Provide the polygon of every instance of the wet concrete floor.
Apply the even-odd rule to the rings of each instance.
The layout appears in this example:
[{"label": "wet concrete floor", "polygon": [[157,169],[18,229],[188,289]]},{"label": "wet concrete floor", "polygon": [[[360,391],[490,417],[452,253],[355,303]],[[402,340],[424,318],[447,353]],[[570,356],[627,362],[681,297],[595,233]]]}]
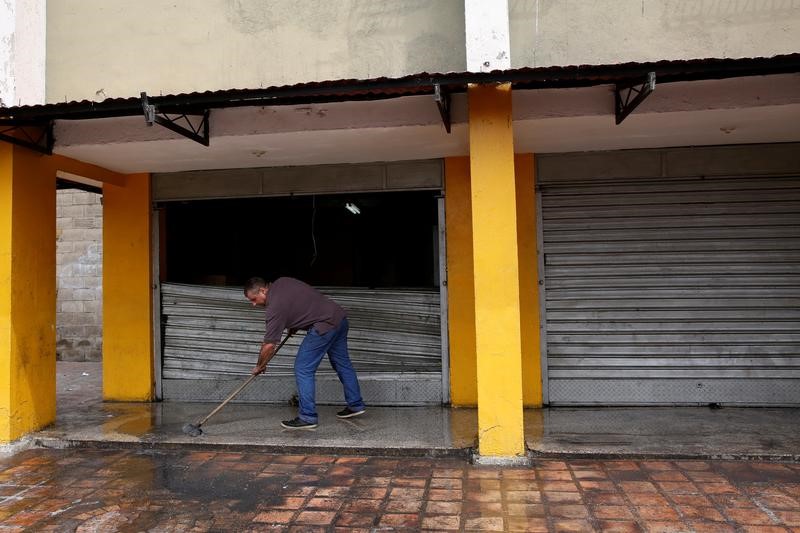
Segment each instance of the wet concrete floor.
[{"label": "wet concrete floor", "polygon": [[[288,405],[267,405],[229,404],[203,426],[203,436],[193,437],[183,434],[182,425],[199,421],[218,404],[206,403],[166,402],[149,404],[133,403],[105,403],[101,401],[101,367],[99,363],[78,363],[58,362],[57,423],[34,435],[33,441],[43,446],[59,448],[68,446],[184,449],[188,447],[287,453],[312,451],[318,453],[467,457],[474,447],[477,433],[477,413],[475,409],[454,409],[443,407],[368,407],[367,415],[349,420],[338,420],[334,413],[342,406],[320,406],[320,427],[313,431],[291,431],[280,428],[280,420],[295,417],[295,408]],[[800,461],[800,409],[760,408],[650,407],[646,408],[567,408],[529,409],[525,411],[525,440],[531,455],[538,457],[669,458],[724,459],[735,458]]]},{"label": "wet concrete floor", "polygon": [[[195,448],[252,449],[281,453],[313,450],[317,452],[398,454],[466,457],[473,446],[477,428],[475,409],[447,409],[440,407],[369,407],[366,415],[349,419],[338,419],[334,414],[343,406],[319,405],[320,427],[311,431],[285,430],[279,421],[294,418],[297,408],[287,405],[261,405],[230,403],[204,425],[202,435],[195,437],[184,434],[181,428],[187,423],[196,423],[212,411],[218,404],[192,402],[121,403],[101,402],[101,366],[96,363],[58,363],[57,387],[57,423],[33,435],[34,442],[43,446],[57,448],[71,446],[96,447]],[[241,380],[232,380],[231,389],[239,384]]]},{"label": "wet concrete floor", "polygon": [[631,532],[800,532],[800,464],[730,461],[536,460],[532,467],[477,467],[462,459],[227,452],[72,449],[30,449],[0,460],[0,531],[197,531],[321,531],[430,531]]}]

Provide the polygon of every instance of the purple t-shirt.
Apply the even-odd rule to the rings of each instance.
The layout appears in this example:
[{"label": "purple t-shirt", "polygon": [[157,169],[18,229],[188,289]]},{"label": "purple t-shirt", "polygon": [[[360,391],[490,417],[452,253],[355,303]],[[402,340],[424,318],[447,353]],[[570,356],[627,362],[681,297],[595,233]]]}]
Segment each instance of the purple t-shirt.
[{"label": "purple t-shirt", "polygon": [[280,277],[269,285],[265,306],[266,332],[264,338],[264,343],[279,343],[284,329],[308,330],[312,328],[318,333],[322,335],[338,327],[346,315],[345,310],[340,306],[309,285],[297,279],[286,277]]}]

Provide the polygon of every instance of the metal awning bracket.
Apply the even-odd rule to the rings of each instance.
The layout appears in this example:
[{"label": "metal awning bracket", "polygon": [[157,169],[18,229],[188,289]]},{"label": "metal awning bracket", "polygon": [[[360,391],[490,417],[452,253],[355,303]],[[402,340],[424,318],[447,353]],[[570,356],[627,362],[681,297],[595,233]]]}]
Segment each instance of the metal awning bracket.
[{"label": "metal awning bracket", "polygon": [[447,133],[451,133],[451,123],[450,106],[451,98],[449,92],[443,91],[440,84],[434,84],[435,94],[435,100]]},{"label": "metal awning bracket", "polygon": [[44,122],[17,122],[4,124],[0,122],[0,140],[28,148],[47,155],[52,155],[52,151],[54,144],[53,123],[55,122],[51,120]]},{"label": "metal awning bracket", "polygon": [[[148,97],[145,92],[141,92],[142,107],[145,120],[149,127],[156,123],[205,146],[209,146],[209,110],[205,109],[202,113],[172,113],[168,114],[158,110],[155,105],[149,103]],[[196,119],[191,121],[190,117]]]},{"label": "metal awning bracket", "polygon": [[617,84],[614,91],[615,97],[615,110],[616,124],[618,125],[640,104],[654,91],[656,82],[656,73],[652,71],[647,74],[646,80],[642,83],[626,84],[625,85]]},{"label": "metal awning bracket", "polygon": [[149,126],[153,126],[155,119],[155,106],[149,103],[148,98],[145,92],[141,92],[142,107],[146,123]]}]

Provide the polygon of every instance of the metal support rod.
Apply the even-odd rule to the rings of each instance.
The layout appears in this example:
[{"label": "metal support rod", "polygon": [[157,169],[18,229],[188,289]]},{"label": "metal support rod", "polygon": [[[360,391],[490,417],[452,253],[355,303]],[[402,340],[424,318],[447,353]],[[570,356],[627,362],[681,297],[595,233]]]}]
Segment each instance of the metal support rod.
[{"label": "metal support rod", "polygon": [[48,155],[52,155],[52,149],[54,145],[53,125],[53,121],[51,120],[44,123],[21,123],[5,126],[0,125],[0,140],[28,148],[35,151]]},{"label": "metal support rod", "polygon": [[147,96],[145,92],[141,92],[140,97],[141,95],[142,107],[146,123],[149,127],[153,125],[155,118],[155,106],[150,104]]},{"label": "metal support rod", "polygon": [[440,84],[435,84],[434,88],[435,92],[435,100],[447,133],[451,133],[451,124],[450,105],[451,99],[450,94],[442,90]]},{"label": "metal support rod", "polygon": [[[655,72],[649,72],[645,81],[641,84],[637,83],[632,85],[617,85],[615,89],[615,112],[616,124],[618,125],[637,107],[638,107],[655,88],[655,84],[656,76]],[[622,91],[627,91],[623,99]]]},{"label": "metal support rod", "polygon": [[[224,407],[228,403],[235,397],[260,374],[253,374],[231,393],[213,410],[195,425],[198,427],[201,426]],[[277,347],[274,353],[277,353],[284,344],[292,337],[292,333],[288,333],[281,343]]]},{"label": "metal support rod", "polygon": [[[155,115],[154,120],[157,123],[171,130],[205,146],[209,146],[209,132],[208,121],[209,111],[206,109],[202,115],[198,115],[182,114],[174,118],[172,118],[165,114]],[[198,116],[202,117],[199,125],[195,128],[189,118],[191,116]],[[176,122],[182,119],[189,125],[189,128],[183,127]],[[201,129],[203,130],[203,135],[198,134]]]},{"label": "metal support rod", "polygon": [[[167,113],[161,112],[152,104],[150,104],[146,93],[142,91],[141,95],[142,107],[146,123],[149,127],[156,123],[179,134],[205,146],[209,146],[209,110],[205,109],[201,114],[187,112],[179,114],[174,117],[169,116]],[[200,123],[196,126],[191,122],[190,117],[200,117]],[[177,122],[183,121],[188,127],[182,125]]]}]

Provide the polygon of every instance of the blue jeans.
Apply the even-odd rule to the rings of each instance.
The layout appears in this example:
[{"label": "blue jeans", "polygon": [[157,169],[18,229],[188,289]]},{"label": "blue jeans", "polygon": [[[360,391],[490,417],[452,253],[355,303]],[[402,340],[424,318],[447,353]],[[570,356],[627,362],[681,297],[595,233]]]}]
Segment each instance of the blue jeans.
[{"label": "blue jeans", "polygon": [[356,374],[349,357],[347,345],[347,336],[349,328],[349,323],[346,318],[340,323],[339,327],[321,335],[312,328],[308,332],[300,346],[295,360],[294,371],[299,399],[299,418],[305,422],[317,423],[318,419],[315,404],[315,373],[327,351],[331,365],[336,372],[343,386],[345,399],[348,407],[354,410],[362,410],[365,406],[362,399]]}]

